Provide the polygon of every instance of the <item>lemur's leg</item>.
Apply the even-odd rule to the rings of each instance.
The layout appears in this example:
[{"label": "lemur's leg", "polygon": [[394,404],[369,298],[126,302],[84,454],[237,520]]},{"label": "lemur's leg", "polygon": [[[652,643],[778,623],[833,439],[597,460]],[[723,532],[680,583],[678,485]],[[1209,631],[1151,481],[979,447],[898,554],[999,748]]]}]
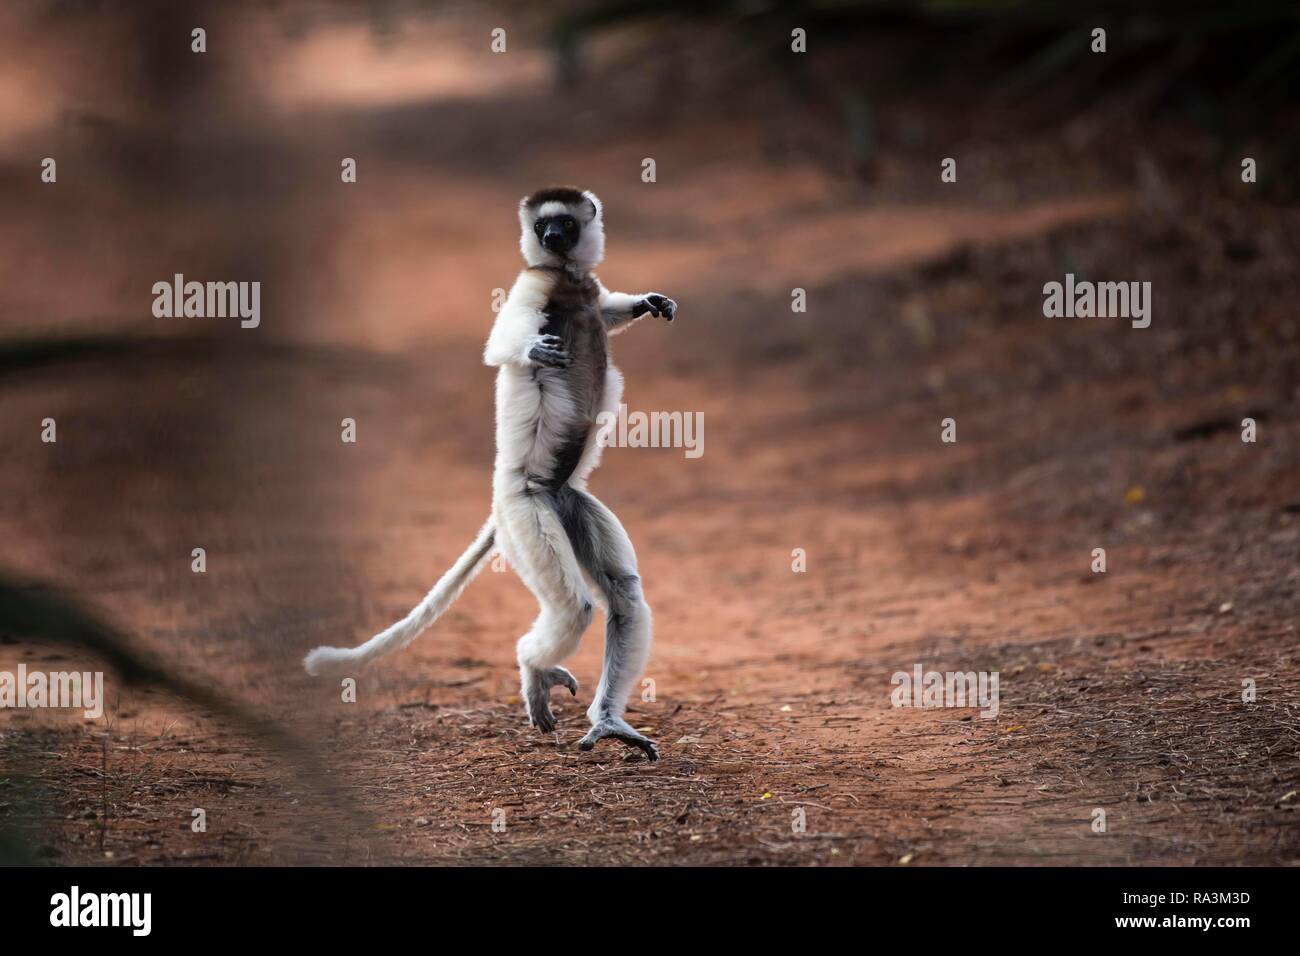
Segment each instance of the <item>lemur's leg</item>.
[{"label": "lemur's leg", "polygon": [[578,560],[604,597],[606,609],[606,634],[603,672],[588,714],[593,728],[578,744],[582,750],[591,750],[599,739],[612,737],[643,750],[651,761],[659,759],[656,746],[623,719],[627,698],[648,660],[652,636],[651,610],[644,600],[633,546],[617,517],[593,496],[581,489],[566,485],[555,498]]},{"label": "lemur's leg", "polygon": [[549,706],[549,689],[563,685],[576,697],[577,683],[572,674],[558,664],[574,652],[593,615],[593,603],[569,541],[546,490],[518,492],[499,497],[495,505],[499,531],[499,548],[538,600],[541,609],[531,629],[517,641],[517,656],[521,678],[521,692],[530,722],[543,732],[553,731],[556,722]]}]

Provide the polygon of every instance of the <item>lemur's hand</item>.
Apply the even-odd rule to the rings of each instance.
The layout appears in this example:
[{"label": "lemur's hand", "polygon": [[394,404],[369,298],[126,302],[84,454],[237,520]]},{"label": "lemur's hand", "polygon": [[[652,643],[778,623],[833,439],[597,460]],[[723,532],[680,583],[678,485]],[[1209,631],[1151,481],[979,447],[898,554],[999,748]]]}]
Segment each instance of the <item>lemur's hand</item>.
[{"label": "lemur's hand", "polygon": [[564,349],[562,339],[554,335],[547,334],[534,336],[529,340],[528,359],[537,366],[556,368],[567,368],[571,363],[571,357],[568,351]]},{"label": "lemur's hand", "polygon": [[647,311],[655,317],[664,317],[668,322],[672,322],[675,316],[677,305],[672,299],[657,293],[649,293],[643,297],[643,302]]}]

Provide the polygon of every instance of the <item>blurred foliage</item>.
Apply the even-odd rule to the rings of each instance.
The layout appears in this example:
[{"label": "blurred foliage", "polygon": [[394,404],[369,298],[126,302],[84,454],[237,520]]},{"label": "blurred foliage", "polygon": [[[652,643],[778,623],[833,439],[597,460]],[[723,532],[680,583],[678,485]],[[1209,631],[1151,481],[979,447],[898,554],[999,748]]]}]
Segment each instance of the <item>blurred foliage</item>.
[{"label": "blurred foliage", "polygon": [[[784,71],[797,85],[807,84],[801,57],[775,56],[788,50],[791,28],[808,29],[810,51],[820,46],[852,50],[869,39],[898,39],[910,53],[894,79],[901,88],[957,77],[981,78],[983,94],[1017,101],[1059,86],[1071,92],[1081,111],[1114,89],[1135,89],[1118,108],[1152,114],[1171,110],[1191,118],[1226,142],[1258,134],[1263,121],[1294,105],[1294,88],[1300,65],[1300,5],[1291,0],[1099,0],[1084,5],[1048,0],[658,0],[595,0],[556,17],[552,34],[561,81],[576,75],[582,40],[591,33],[636,20],[712,20],[732,23],[762,57],[764,66]],[[839,77],[829,96],[845,105],[853,153],[871,148],[864,78]],[[1293,161],[1300,152],[1300,132],[1292,122],[1274,145],[1276,162]],[[1106,57],[1091,54],[1091,31],[1098,26],[1108,31]]]},{"label": "blurred foliage", "polygon": [[[76,653],[89,654],[107,666],[124,686],[162,691],[216,716],[266,744],[298,770],[300,778],[355,820],[364,820],[354,801],[333,786],[315,750],[284,729],[208,685],[189,678],[170,665],[158,662],[136,650],[127,635],[74,595],[40,582],[24,581],[0,572],[0,638],[22,639]],[[123,359],[166,360],[210,354],[218,341],[207,335],[185,338],[120,335],[41,337],[0,341],[0,386],[10,378],[87,359],[114,363]],[[36,782],[10,770],[7,780],[9,804],[0,816],[0,865],[29,865],[40,861],[29,846],[21,819],[39,819],[49,811],[50,796]],[[301,357],[303,348],[274,345],[268,352],[285,352]],[[6,755],[13,757],[13,748],[8,746]]]},{"label": "blurred foliage", "polygon": [[[337,797],[313,751],[272,721],[259,716],[206,685],[196,682],[167,666],[151,661],[132,648],[126,636],[76,599],[53,588],[0,575],[0,636],[18,637],[80,653],[88,653],[106,664],[125,686],[162,690],[226,720],[270,745],[274,750],[292,760],[307,781],[323,793],[339,799],[340,804],[355,814],[349,802]],[[0,865],[26,865],[36,861],[24,838],[22,828],[12,822],[20,815],[39,816],[45,802],[31,782],[20,777],[9,780],[17,811],[0,815]]]},{"label": "blurred foliage", "polygon": [[131,353],[136,350],[138,344],[124,336],[85,336],[81,337],[37,338],[4,342],[0,342],[0,379],[50,365],[86,357],[110,357]]}]

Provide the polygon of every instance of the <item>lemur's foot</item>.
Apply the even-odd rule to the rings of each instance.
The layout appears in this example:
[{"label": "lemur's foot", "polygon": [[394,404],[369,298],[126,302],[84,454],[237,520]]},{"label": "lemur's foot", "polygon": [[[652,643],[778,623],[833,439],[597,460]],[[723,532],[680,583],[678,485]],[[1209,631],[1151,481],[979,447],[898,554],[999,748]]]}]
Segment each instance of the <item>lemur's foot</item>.
[{"label": "lemur's foot", "polygon": [[672,299],[657,293],[650,293],[645,296],[643,300],[649,312],[655,317],[663,317],[669,322],[674,321],[677,304]]},{"label": "lemur's foot", "polygon": [[528,353],[529,360],[537,365],[554,368],[567,368],[572,362],[569,352],[563,346],[563,340],[558,336],[547,334],[533,337],[530,341],[530,347]]},{"label": "lemur's foot", "polygon": [[525,698],[526,709],[530,723],[544,733],[552,732],[555,728],[556,722],[549,705],[549,692],[552,687],[563,686],[575,697],[577,692],[577,682],[572,673],[562,667],[557,666],[541,671],[534,671],[527,684]]},{"label": "lemur's foot", "polygon": [[555,666],[543,673],[548,689],[557,686],[562,686],[568,689],[573,697],[577,695],[578,683],[572,673],[562,666]]},{"label": "lemur's foot", "polygon": [[641,749],[650,761],[656,761],[659,755],[655,743],[638,732],[620,717],[604,717],[597,722],[578,744],[580,751],[591,751],[598,740],[609,738],[618,739],[631,746]]}]

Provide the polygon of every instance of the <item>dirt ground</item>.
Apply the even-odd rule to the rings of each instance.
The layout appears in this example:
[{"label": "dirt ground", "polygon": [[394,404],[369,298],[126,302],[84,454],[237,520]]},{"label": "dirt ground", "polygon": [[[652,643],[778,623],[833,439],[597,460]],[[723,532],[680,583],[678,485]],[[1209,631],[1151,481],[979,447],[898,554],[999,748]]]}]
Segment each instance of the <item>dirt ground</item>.
[{"label": "dirt ground", "polygon": [[[53,198],[15,157],[39,136],[40,113],[0,142],[8,227],[0,235],[5,333],[129,334],[148,338],[130,351],[86,355],[0,375],[0,528],[8,571],[71,588],[132,633],[140,647],[280,722],[317,749],[329,787],[266,743],[164,694],[110,687],[105,721],[0,711],[0,807],[51,863],[756,864],[1292,864],[1300,861],[1300,406],[1296,208],[1259,201],[1211,144],[1181,126],[1134,129],[1123,115],[1080,133],[934,94],[881,107],[879,167],[866,185],[817,150],[827,118],[789,103],[775,78],[742,88],[740,66],[665,42],[632,81],[618,71],[643,38],[615,33],[572,94],[553,94],[540,50],[477,54],[490,15],[472,12],[416,24],[377,53],[368,25],[343,18],[286,35],[251,23],[266,55],[159,154],[117,147],[138,117],[125,112],[66,134]],[[581,181],[607,204],[608,287],[674,295],[681,315],[670,327],[648,319],[612,342],[630,409],[703,412],[705,450],[611,448],[591,487],[622,518],[636,546],[656,625],[651,700],[633,700],[630,720],[661,744],[657,764],[613,743],[577,752],[603,644],[597,623],[570,664],[581,684],[576,700],[556,693],[557,733],[539,736],[522,717],[513,649],[536,607],[513,573],[484,573],[430,634],[357,676],[357,702],[301,672],[300,656],[317,643],[357,643],[404,614],[469,542],[488,511],[493,373],[480,363],[493,294],[518,268],[513,206],[524,192],[551,181]],[[150,318],[146,289],[169,275],[266,278],[261,327]],[[1153,322],[1043,318],[1041,285],[1065,274],[1153,282]],[[891,707],[891,675],[914,667],[1000,672],[1000,713]],[[0,668],[90,666],[0,625]],[[3,67],[15,83],[57,54],[33,39]],[[961,156],[958,184],[939,183],[938,156]],[[340,156],[358,156],[358,183],[338,182]],[[58,421],[58,444],[37,441],[45,416]],[[340,442],[342,418],[356,419],[358,443]],[[207,573],[190,572],[193,547],[207,549]],[[657,159],[657,183],[640,181],[644,156]],[[1242,418],[1258,421],[1258,442],[1240,440]],[[791,312],[793,288],[807,290],[807,312]],[[950,416],[959,440],[939,441]]]}]

